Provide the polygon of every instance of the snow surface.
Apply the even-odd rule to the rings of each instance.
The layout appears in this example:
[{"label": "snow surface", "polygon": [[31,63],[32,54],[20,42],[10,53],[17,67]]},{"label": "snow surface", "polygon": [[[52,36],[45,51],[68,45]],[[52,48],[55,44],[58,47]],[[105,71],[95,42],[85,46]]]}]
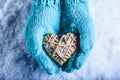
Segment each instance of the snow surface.
[{"label": "snow surface", "polygon": [[96,80],[101,80],[105,79],[120,80],[120,0],[89,0],[90,11],[92,16],[95,27],[95,44],[87,61],[83,67],[79,70],[77,70],[72,73],[70,73],[60,72],[60,74],[49,76],[37,62],[29,55],[27,53],[23,36],[25,26],[27,17],[29,13],[31,5],[31,0],[0,0],[0,80]]}]

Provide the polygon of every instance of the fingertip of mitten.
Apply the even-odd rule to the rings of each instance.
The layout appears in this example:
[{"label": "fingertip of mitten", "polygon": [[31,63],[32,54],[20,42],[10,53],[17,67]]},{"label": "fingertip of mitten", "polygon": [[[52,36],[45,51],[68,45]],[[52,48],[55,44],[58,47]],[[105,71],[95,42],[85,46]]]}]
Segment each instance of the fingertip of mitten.
[{"label": "fingertip of mitten", "polygon": [[60,69],[58,65],[57,67],[57,64],[54,63],[44,51],[40,52],[42,53],[36,55],[35,58],[37,61],[45,70],[49,75],[57,74],[58,73]]},{"label": "fingertip of mitten", "polygon": [[76,64],[75,67],[77,70],[81,68],[81,64]]},{"label": "fingertip of mitten", "polygon": [[74,70],[74,68],[69,69],[71,68],[64,70],[68,73],[72,73]]},{"label": "fingertip of mitten", "polygon": [[86,62],[90,52],[89,51],[85,53],[82,53],[84,52],[79,53],[78,57],[76,58],[74,67],[77,69],[80,69],[84,64]]},{"label": "fingertip of mitten", "polygon": [[49,69],[51,70],[47,70],[47,73],[50,75],[54,75],[59,73],[60,69],[58,68],[57,68],[54,70]]},{"label": "fingertip of mitten", "polygon": [[84,46],[83,44],[82,47],[80,43],[81,50],[82,52],[86,52],[90,51],[93,47],[93,43],[92,42],[86,43],[86,46],[84,42]]},{"label": "fingertip of mitten", "polygon": [[[62,71],[69,73],[72,73],[74,70],[73,66],[71,67],[66,67],[62,68]],[[72,64],[72,63],[71,62],[71,64]],[[68,64],[68,66],[69,66],[69,65]]]}]

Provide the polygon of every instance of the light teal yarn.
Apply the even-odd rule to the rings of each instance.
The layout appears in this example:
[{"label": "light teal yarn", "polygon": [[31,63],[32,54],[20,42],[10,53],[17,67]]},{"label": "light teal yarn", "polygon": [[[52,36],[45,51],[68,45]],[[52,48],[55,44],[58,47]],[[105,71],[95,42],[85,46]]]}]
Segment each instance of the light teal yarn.
[{"label": "light teal yarn", "polygon": [[55,74],[59,72],[59,67],[53,62],[55,61],[52,61],[43,49],[42,45],[43,39],[45,34],[49,33],[53,33],[57,34],[59,30],[60,16],[60,3],[59,5],[60,1],[58,0],[34,0],[32,6],[31,10],[27,23],[25,33],[25,39],[27,48],[29,53],[32,54],[33,57],[37,60],[39,64],[43,66],[43,67],[47,72],[47,73],[51,74]]},{"label": "light teal yarn", "polygon": [[59,34],[57,33],[61,34],[69,32],[73,32],[77,34],[79,38],[79,44],[78,49],[75,53],[69,60],[62,68],[62,70],[67,72],[71,72],[75,69],[79,69],[85,62],[89,54],[89,52],[93,46],[94,38],[94,30],[93,25],[90,14],[89,13],[88,4],[86,0],[47,0],[33,0],[33,2],[30,14],[26,25],[25,36],[25,40],[28,51],[38,62],[41,66],[42,65],[45,70],[50,74],[55,74],[59,72],[60,68],[47,54],[44,50],[42,44],[43,39],[46,34],[50,33]]},{"label": "light teal yarn", "polygon": [[66,33],[67,32],[71,31],[71,30],[76,33],[78,34],[79,38],[79,44],[77,52],[75,52],[75,53],[71,58],[65,65],[62,69],[62,70],[67,72],[71,72],[75,69],[79,69],[86,61],[91,49],[92,49],[94,40],[94,28],[93,24],[89,11],[88,3],[87,0],[62,0],[61,5],[62,3],[61,11],[62,9],[61,20],[61,31]]}]

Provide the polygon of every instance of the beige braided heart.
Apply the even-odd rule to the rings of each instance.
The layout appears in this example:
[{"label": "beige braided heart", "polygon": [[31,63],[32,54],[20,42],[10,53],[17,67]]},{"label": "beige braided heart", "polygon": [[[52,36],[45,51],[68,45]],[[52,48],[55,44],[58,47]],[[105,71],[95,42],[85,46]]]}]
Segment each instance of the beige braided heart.
[{"label": "beige braided heart", "polygon": [[46,51],[49,55],[51,58],[52,58],[61,66],[70,58],[75,51],[76,49],[77,41],[77,37],[72,33],[68,33],[63,35],[62,36],[59,40],[58,37],[58,36],[54,34],[49,34],[45,36],[43,44],[44,44],[44,47]]}]

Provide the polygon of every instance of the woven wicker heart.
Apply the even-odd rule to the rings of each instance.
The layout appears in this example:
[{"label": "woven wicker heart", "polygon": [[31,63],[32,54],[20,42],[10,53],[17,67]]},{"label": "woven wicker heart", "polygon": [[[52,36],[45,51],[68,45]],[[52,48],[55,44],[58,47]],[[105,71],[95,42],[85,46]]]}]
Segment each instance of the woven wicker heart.
[{"label": "woven wicker heart", "polygon": [[77,37],[72,33],[68,33],[64,35],[62,35],[62,36],[59,40],[57,36],[58,35],[53,34],[49,34],[45,36],[44,41],[44,47],[46,51],[49,55],[51,57],[61,66],[70,58],[75,51],[76,50],[76,46],[77,40],[76,42],[77,38],[76,40]]}]

